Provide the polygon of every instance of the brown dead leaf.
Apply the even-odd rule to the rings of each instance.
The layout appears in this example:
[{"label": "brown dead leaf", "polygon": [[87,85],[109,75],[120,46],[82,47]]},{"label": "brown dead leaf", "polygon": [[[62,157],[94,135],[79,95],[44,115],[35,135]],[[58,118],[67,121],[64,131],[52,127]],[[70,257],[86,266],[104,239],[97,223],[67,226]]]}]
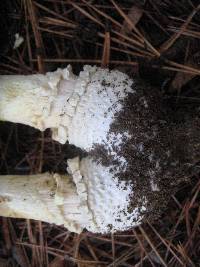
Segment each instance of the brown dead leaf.
[{"label": "brown dead leaf", "polygon": [[[196,76],[195,74],[186,73],[182,72],[177,72],[171,84],[171,90],[175,90],[180,91],[180,90],[182,87]],[[194,58],[200,53],[197,54],[197,52],[195,55],[191,56],[189,60],[186,63],[185,61],[185,65],[197,68],[199,68],[199,67],[196,62],[195,64]]]},{"label": "brown dead leaf", "polygon": [[57,257],[52,261],[51,262],[49,265],[49,267],[64,267],[64,259],[60,258],[61,257]]},{"label": "brown dead leaf", "polygon": [[197,75],[182,73],[184,72],[178,72],[175,76],[175,77],[172,82],[171,84],[171,88],[174,90],[175,90],[179,91],[184,85],[196,76]]},{"label": "brown dead leaf", "polygon": [[[129,11],[127,15],[128,17],[136,27],[137,24],[140,20],[143,14],[143,10],[135,5],[133,5],[131,9]],[[131,31],[131,28],[129,24],[125,21],[124,22],[121,29],[121,33],[127,33]]]}]

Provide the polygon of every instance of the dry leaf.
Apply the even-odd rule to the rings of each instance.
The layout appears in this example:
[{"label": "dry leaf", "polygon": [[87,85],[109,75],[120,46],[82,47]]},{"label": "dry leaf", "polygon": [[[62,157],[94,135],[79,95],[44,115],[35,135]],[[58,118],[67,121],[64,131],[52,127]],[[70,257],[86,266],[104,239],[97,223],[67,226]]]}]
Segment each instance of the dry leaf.
[{"label": "dry leaf", "polygon": [[[187,83],[196,76],[195,74],[191,74],[187,73],[189,74],[182,72],[177,72],[171,84],[171,88],[172,90],[176,90],[178,91]],[[196,54],[190,58],[186,63],[185,61],[185,65],[197,68],[200,67],[194,62],[194,58],[199,55]]]},{"label": "dry leaf", "polygon": [[197,75],[182,73],[184,72],[178,72],[175,76],[175,77],[172,82],[171,85],[172,89],[179,90],[188,82]]},{"label": "dry leaf", "polygon": [[[127,15],[134,25],[138,25],[137,24],[140,20],[143,14],[143,10],[140,8],[134,5],[129,11]],[[131,31],[131,29],[127,22],[125,20],[124,22],[121,29],[121,33],[126,33],[130,31]]]},{"label": "dry leaf", "polygon": [[52,261],[51,262],[49,265],[49,267],[64,267],[64,259],[60,258],[61,257],[57,257]]}]

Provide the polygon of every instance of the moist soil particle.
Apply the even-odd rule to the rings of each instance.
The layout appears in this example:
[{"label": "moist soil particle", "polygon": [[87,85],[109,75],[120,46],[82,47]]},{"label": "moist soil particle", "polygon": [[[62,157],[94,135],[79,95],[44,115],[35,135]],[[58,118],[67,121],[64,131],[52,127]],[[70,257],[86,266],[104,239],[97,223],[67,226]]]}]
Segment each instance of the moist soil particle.
[{"label": "moist soil particle", "polygon": [[[122,140],[121,145],[115,145],[115,140],[110,140],[112,143],[112,152],[119,157],[116,158],[110,150],[110,146],[96,144],[93,149],[89,154],[98,162],[106,166],[111,166],[111,172],[114,172],[119,181],[131,181],[133,187],[133,191],[130,212],[137,207],[141,208],[146,205],[146,211],[144,211],[144,219],[151,221],[156,219],[161,213],[169,201],[171,195],[175,193],[180,183],[186,181],[191,174],[190,171],[199,160],[199,150],[200,152],[199,141],[200,123],[196,113],[185,119],[183,111],[181,120],[180,118],[178,122],[173,118],[177,116],[168,108],[163,105],[161,93],[155,89],[138,82],[135,86],[135,93],[130,93],[127,98],[123,101],[123,107],[120,112],[116,114],[107,137],[109,142],[110,136],[121,134]],[[126,161],[126,168],[123,167],[119,160],[122,156]],[[124,133],[128,133],[129,138],[125,137]]]}]

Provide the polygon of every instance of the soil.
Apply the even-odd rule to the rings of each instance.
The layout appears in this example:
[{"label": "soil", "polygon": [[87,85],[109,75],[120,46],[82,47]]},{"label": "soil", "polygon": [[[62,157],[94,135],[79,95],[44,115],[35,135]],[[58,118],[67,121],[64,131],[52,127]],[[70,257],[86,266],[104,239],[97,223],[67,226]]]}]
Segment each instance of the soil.
[{"label": "soil", "polygon": [[[123,157],[127,163],[127,167],[125,171],[122,168],[115,174],[119,181],[124,180],[132,183],[133,187],[132,204],[130,211],[136,207],[142,208],[143,204],[147,202],[147,209],[144,213],[145,217],[149,221],[154,221],[161,213],[166,206],[172,194],[176,192],[179,184],[183,182],[188,181],[194,166],[197,162],[199,158],[199,137],[200,123],[197,117],[197,111],[190,115],[190,120],[188,114],[182,110],[179,115],[179,120],[177,121],[176,116],[171,109],[167,107],[163,100],[161,93],[156,89],[138,81],[134,87],[136,93],[132,94],[130,93],[127,98],[123,101],[123,109],[117,114],[115,114],[115,119],[111,126],[108,138],[111,133],[115,135],[127,133],[131,138],[124,138],[121,146],[115,146],[115,141],[109,141],[113,142],[112,149],[119,157]],[[110,172],[115,172],[122,165],[116,157],[111,155],[109,148],[105,145],[95,145],[93,150],[90,153],[97,161],[106,166],[113,166]]]}]

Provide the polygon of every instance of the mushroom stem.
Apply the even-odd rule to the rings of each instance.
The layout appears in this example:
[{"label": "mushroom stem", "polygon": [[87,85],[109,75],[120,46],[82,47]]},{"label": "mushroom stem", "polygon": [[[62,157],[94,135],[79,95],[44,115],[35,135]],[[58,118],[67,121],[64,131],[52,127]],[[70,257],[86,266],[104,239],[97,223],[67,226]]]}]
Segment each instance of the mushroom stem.
[{"label": "mushroom stem", "polygon": [[16,123],[20,123],[28,125],[42,130],[43,127],[41,117],[47,111],[49,103],[48,103],[50,96],[45,93],[45,76],[41,75],[30,75],[26,76],[22,75],[4,75],[0,77],[0,119],[4,121],[8,121]]},{"label": "mushroom stem", "polygon": [[10,75],[0,76],[0,120],[8,121],[16,123],[20,123],[31,126],[42,131],[48,128],[52,129],[52,135],[53,139],[63,144],[67,141],[87,151],[91,150],[95,143],[104,143],[111,124],[116,114],[123,107],[122,102],[129,93],[134,91],[132,88],[133,81],[126,75],[116,70],[112,71],[91,66],[86,65],[77,77],[73,74],[70,66],[64,69],[58,69],[54,72],[50,72],[45,74],[26,75]]},{"label": "mushroom stem", "polygon": [[62,176],[57,174],[43,173],[45,174],[17,176],[19,175],[0,175],[0,215],[8,217],[34,219],[66,226],[70,231],[77,232],[81,232],[87,221],[87,216],[83,216],[80,207],[81,206],[80,199],[77,193],[75,185],[72,181],[71,177],[67,175]]},{"label": "mushroom stem", "polygon": [[[55,132],[54,135],[58,134],[62,135],[64,140],[60,138],[60,143],[65,143],[67,138],[66,133],[62,128],[63,113],[68,113],[68,107],[63,111],[63,108],[67,106],[67,102],[72,94],[75,87],[78,82],[78,78],[72,74],[70,66],[64,70],[59,69],[55,72],[51,72],[44,74],[26,75],[4,75],[0,76],[0,120],[23,124],[31,126],[42,131],[50,127]],[[65,117],[65,127],[66,129],[67,120]],[[62,133],[65,132],[65,137]]]},{"label": "mushroom stem", "polygon": [[[140,210],[137,207],[130,210],[131,204],[130,194],[132,193],[132,186],[127,183],[121,182],[114,178],[113,174],[109,173],[109,168],[96,163],[89,156],[81,160],[78,157],[68,160],[68,171],[71,175],[61,175],[48,173],[33,175],[0,175],[0,216],[33,219],[65,226],[69,231],[79,233],[84,229],[94,232],[103,233],[120,230],[126,230],[141,223],[143,215],[140,213],[146,209],[144,205]],[[104,205],[105,201],[108,204]]]}]

